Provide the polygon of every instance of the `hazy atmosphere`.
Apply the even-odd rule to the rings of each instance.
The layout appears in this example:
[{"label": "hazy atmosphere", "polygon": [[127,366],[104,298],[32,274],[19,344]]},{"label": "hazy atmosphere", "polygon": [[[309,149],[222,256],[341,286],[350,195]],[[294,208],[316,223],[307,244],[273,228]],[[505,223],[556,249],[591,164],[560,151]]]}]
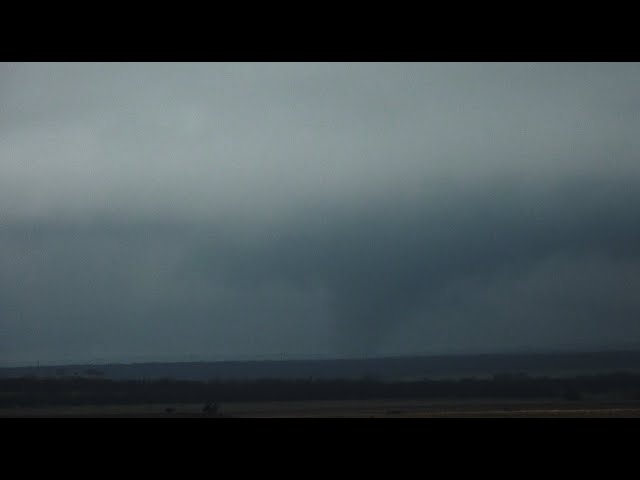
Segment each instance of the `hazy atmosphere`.
[{"label": "hazy atmosphere", "polygon": [[0,63],[0,365],[267,358],[352,357],[425,353],[505,352],[640,347],[640,65],[631,63],[325,64],[150,64],[26,64]]}]

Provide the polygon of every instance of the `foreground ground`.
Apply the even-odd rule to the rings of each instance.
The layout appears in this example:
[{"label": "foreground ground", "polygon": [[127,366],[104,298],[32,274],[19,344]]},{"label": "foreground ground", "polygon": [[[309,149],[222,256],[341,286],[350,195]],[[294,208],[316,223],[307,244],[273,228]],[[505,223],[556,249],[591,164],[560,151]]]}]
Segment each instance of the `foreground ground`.
[{"label": "foreground ground", "polygon": [[[220,416],[235,418],[302,417],[419,418],[457,418],[540,417],[590,417],[640,418],[640,402],[615,402],[539,400],[535,401],[510,401],[490,400],[442,401],[412,399],[402,400],[283,402],[234,402],[220,405]],[[202,413],[202,404],[181,404],[163,405],[82,406],[27,408],[0,408],[0,417],[91,417],[114,418],[120,417],[149,418],[218,418]]]}]

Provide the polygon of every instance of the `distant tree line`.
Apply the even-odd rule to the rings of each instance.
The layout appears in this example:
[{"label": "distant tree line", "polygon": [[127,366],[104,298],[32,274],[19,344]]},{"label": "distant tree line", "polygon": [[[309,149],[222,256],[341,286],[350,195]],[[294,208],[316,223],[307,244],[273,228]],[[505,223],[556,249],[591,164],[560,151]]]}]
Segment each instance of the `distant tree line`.
[{"label": "distant tree line", "polygon": [[396,398],[442,398],[459,399],[482,398],[562,398],[568,401],[576,401],[586,396],[615,395],[630,399],[640,400],[640,374],[612,373],[568,378],[531,377],[524,375],[496,375],[491,378],[478,378],[386,382],[368,378],[357,380],[336,379],[332,380],[301,379],[297,380],[266,379],[258,380],[213,380],[205,382],[166,379],[158,380],[115,380],[104,378],[45,378],[29,377],[0,379],[0,407],[70,405],[221,402],[238,401],[337,400],[358,400]]}]

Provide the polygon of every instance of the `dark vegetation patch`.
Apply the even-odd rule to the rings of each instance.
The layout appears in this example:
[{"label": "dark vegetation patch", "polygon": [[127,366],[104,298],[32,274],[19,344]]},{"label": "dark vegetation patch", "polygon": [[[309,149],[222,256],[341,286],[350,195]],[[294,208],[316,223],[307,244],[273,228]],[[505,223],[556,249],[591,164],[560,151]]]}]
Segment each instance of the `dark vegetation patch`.
[{"label": "dark vegetation patch", "polygon": [[575,402],[583,399],[601,397],[640,400],[640,375],[629,373],[611,373],[567,378],[531,377],[524,375],[498,375],[485,379],[476,378],[388,382],[371,379],[349,380],[302,379],[296,380],[267,379],[257,380],[213,380],[206,382],[165,379],[161,380],[115,380],[103,378],[43,378],[33,377],[0,379],[0,407],[20,407],[66,405],[99,405],[204,403],[212,411],[217,410],[217,402],[309,401],[314,400],[355,400],[405,398],[462,399],[485,398],[524,399],[557,398],[565,402]]}]

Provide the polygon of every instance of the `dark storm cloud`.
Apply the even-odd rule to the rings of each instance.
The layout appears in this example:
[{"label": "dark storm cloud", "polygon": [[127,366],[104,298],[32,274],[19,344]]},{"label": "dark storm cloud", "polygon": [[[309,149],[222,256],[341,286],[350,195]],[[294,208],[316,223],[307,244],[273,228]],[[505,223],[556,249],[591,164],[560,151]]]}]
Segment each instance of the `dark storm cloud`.
[{"label": "dark storm cloud", "polygon": [[[250,288],[258,282],[284,281],[296,285],[320,286],[327,291],[336,327],[350,352],[382,348],[389,337],[415,327],[408,319],[417,315],[423,324],[439,323],[437,316],[444,315],[441,295],[458,283],[470,280],[488,282],[476,286],[484,288],[508,275],[519,277],[517,281],[526,283],[540,265],[569,258],[580,272],[595,258],[604,267],[636,265],[640,238],[638,199],[622,181],[614,198],[601,199],[598,212],[589,205],[589,194],[565,199],[569,204],[553,210],[546,207],[493,195],[474,197],[445,205],[437,212],[429,211],[420,204],[396,206],[387,210],[373,206],[366,212],[334,213],[326,215],[330,223],[317,222],[323,212],[293,222],[271,236],[259,237],[246,246],[204,247],[188,268],[201,273],[203,280],[214,273],[238,288]],[[536,318],[526,315],[529,323],[568,322],[578,329],[583,322],[596,321],[603,328],[615,321],[622,321],[624,335],[638,331],[632,309],[623,319],[619,317],[619,298],[611,297],[614,290],[605,293],[599,309],[589,307],[598,297],[573,295],[568,305],[559,310],[552,304]],[[481,329],[492,326],[496,312],[489,311],[479,317],[469,306],[465,324],[453,329],[443,324],[453,338],[465,336],[464,329]],[[547,269],[549,294],[559,301],[568,292],[585,286],[584,278],[577,284],[559,284],[552,269]],[[471,288],[445,306],[456,310],[477,292]],[[534,294],[518,307],[523,311],[540,310]],[[511,323],[522,329],[522,313],[514,313]],[[593,284],[602,283],[597,270],[587,272]],[[567,308],[581,313],[582,317],[569,320]],[[519,344],[538,340],[516,335]],[[423,347],[431,346],[432,339],[428,335],[421,340]],[[508,305],[511,301],[505,284],[505,296],[500,303]],[[557,341],[570,343],[571,335],[565,335]],[[494,344],[501,344],[499,333],[495,332]],[[632,294],[626,301],[636,304]],[[631,287],[619,290],[631,294]],[[597,336],[586,341],[597,342]]]},{"label": "dark storm cloud", "polygon": [[2,362],[208,358],[281,353],[346,355],[534,348],[619,346],[640,341],[638,289],[640,281],[640,137],[640,68],[634,64],[272,64],[168,65],[144,64],[7,64],[0,66],[0,349]]},{"label": "dark storm cloud", "polygon": [[[563,344],[589,346],[603,340],[614,345],[639,334],[636,319],[640,236],[638,203],[620,181],[616,195],[598,201],[601,211],[595,212],[586,194],[572,199],[562,209],[554,210],[512,200],[508,206],[495,191],[455,204],[442,204],[435,214],[418,203],[339,212],[318,210],[257,232],[236,231],[232,225],[135,224],[99,222],[84,226],[12,227],[5,230],[3,273],[4,305],[17,304],[22,317],[6,326],[38,332],[21,346],[46,339],[46,344],[81,351],[89,345],[95,358],[109,357],[109,345],[147,355],[160,351],[167,357],[210,350],[230,356],[233,352],[326,351],[342,354],[364,354],[443,349],[456,350]],[[629,205],[623,217],[621,205]]]}]

